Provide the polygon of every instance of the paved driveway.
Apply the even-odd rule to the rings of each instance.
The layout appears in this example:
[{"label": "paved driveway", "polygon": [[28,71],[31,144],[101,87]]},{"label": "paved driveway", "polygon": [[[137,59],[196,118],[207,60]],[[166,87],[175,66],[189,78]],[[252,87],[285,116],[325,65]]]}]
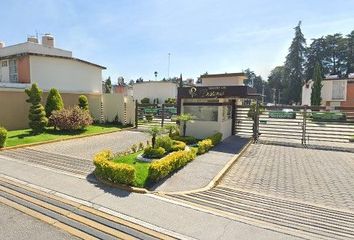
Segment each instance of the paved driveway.
[{"label": "paved driveway", "polygon": [[130,148],[132,144],[136,144],[143,141],[146,145],[146,141],[149,140],[149,136],[145,133],[136,131],[122,131],[118,132],[83,138],[64,141],[31,147],[31,149],[36,150],[50,152],[74,157],[79,158],[92,160],[94,155],[101,150],[106,149],[112,150],[114,152],[122,151]]},{"label": "paved driveway", "polygon": [[0,152],[0,158],[5,158],[29,163],[42,166],[53,169],[71,173],[82,176],[86,176],[92,172],[94,168],[92,160],[94,155],[98,152],[104,149],[112,150],[114,152],[123,151],[130,148],[134,144],[141,142],[147,143],[146,142],[150,137],[145,133],[133,131],[122,131],[120,132],[111,133],[95,136],[69,140],[30,147],[8,150]]}]

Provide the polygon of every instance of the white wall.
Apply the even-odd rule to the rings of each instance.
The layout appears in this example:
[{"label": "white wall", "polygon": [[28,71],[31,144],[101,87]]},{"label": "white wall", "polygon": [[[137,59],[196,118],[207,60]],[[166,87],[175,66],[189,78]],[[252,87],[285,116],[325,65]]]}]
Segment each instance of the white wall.
[{"label": "white wall", "polygon": [[164,101],[168,98],[177,98],[177,84],[175,83],[167,82],[155,81],[151,81],[149,82],[137,83],[133,85],[133,96],[135,100],[141,101],[141,99],[146,98],[144,97],[150,98],[150,103],[153,103],[153,99],[157,98],[159,99],[159,103],[164,103]]},{"label": "white wall", "polygon": [[94,66],[70,59],[64,59],[52,57],[30,56],[30,65],[31,83],[36,83],[44,90],[48,90],[51,88],[57,88],[60,92],[87,93],[102,93],[101,80],[102,82],[102,69]]},{"label": "white wall", "polygon": [[302,90],[302,101],[301,103],[304,107],[304,105],[311,106],[311,97],[313,82],[311,79],[308,83],[307,87],[306,85],[307,84],[303,85]]},{"label": "white wall", "polygon": [[245,78],[244,76],[234,76],[230,77],[212,77],[202,78],[202,82],[201,86],[237,86],[242,85],[243,87],[244,83],[243,82]]}]

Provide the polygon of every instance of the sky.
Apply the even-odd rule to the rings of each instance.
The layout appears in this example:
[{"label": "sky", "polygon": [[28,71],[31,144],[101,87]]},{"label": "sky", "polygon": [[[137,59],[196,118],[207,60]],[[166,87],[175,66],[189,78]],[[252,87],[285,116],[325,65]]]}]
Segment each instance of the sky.
[{"label": "sky", "polygon": [[108,67],[103,73],[104,78],[111,76],[112,82],[116,83],[118,76],[123,76],[127,81],[141,77],[145,80],[155,80],[154,71],[158,71],[158,79],[168,78],[168,53],[170,53],[170,78],[182,74],[184,78],[196,78],[205,72],[212,73],[239,72],[249,68],[266,79],[273,68],[284,63],[294,32],[294,27],[302,20],[302,30],[307,40],[307,44],[311,43],[311,39],[338,32],[345,35],[354,30],[354,0],[299,0],[295,1],[255,0],[240,1],[236,0],[104,0],[97,1],[81,0],[32,0],[26,1],[14,0],[8,1],[0,0],[0,14],[2,22],[0,29],[0,40],[8,46],[26,41],[28,35],[51,33],[55,38],[55,47],[72,51],[74,57],[90,61]]}]

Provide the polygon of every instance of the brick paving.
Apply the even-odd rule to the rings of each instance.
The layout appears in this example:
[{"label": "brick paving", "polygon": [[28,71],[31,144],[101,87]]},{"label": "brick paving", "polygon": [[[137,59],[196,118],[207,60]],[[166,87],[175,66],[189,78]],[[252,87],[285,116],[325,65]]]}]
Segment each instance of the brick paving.
[{"label": "brick paving", "polygon": [[251,146],[232,168],[219,184],[244,191],[249,191],[292,200],[299,201],[346,210],[354,211],[354,153],[297,148],[286,146],[256,144]]}]

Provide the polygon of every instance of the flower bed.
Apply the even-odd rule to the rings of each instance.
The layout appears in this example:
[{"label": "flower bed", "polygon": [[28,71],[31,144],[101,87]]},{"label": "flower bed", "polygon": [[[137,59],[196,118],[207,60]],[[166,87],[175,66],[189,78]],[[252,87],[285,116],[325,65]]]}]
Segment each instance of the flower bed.
[{"label": "flower bed", "polygon": [[[149,186],[168,176],[172,173],[182,168],[197,157],[196,155],[204,154],[221,141],[222,137],[222,133],[218,133],[198,142],[197,147],[188,147],[184,142],[173,140],[166,136],[157,139],[155,149],[148,145],[144,148],[141,142],[138,149],[135,144],[130,150],[118,154],[114,156],[110,151],[102,151],[95,156],[94,163],[96,167],[95,174],[100,178],[107,181],[115,183],[138,187],[144,187]],[[157,158],[150,161],[145,161],[146,157]],[[170,151],[166,151],[162,146],[166,147]],[[140,159],[142,157],[145,159]]]}]

